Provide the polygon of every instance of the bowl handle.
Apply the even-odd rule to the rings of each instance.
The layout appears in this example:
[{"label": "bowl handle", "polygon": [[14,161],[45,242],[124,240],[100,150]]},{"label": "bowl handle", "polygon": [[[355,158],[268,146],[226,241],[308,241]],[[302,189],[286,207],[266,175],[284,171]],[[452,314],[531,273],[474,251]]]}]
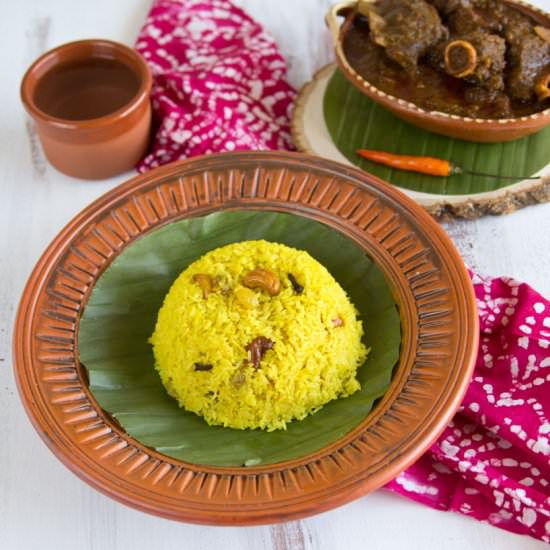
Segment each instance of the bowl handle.
[{"label": "bowl handle", "polygon": [[325,22],[332,35],[335,47],[338,43],[340,30],[340,24],[337,18],[338,16],[345,15],[358,4],[358,0],[352,0],[350,1],[341,2],[332,6],[325,15]]}]

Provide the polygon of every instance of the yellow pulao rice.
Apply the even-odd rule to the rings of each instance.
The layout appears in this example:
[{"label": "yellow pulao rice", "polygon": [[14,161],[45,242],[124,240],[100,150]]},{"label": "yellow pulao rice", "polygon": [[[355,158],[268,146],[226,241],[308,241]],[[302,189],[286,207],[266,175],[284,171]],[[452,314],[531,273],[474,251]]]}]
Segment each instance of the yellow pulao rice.
[{"label": "yellow pulao rice", "polygon": [[[160,310],[154,333],[151,338],[157,370],[166,389],[185,409],[203,417],[210,424],[240,429],[259,428],[268,430],[285,429],[288,422],[305,417],[317,411],[329,401],[352,394],[360,389],[355,370],[365,361],[367,351],[362,342],[363,328],[355,309],[340,286],[325,268],[307,253],[279,244],[262,241],[245,241],[216,249],[206,254],[183,271],[171,287]],[[262,289],[253,289],[257,305],[245,309],[233,291],[242,287],[244,275],[258,267],[272,271],[279,276],[283,288],[278,295],[272,296]],[[259,335],[268,338],[274,343],[272,349],[265,352],[257,369],[250,363],[250,354],[245,347]],[[202,290],[192,277],[197,274],[208,274],[219,281],[219,288],[205,299]],[[300,294],[296,292],[287,276],[291,273],[305,290]],[[211,369],[206,371],[196,370],[196,363],[211,365]]]}]

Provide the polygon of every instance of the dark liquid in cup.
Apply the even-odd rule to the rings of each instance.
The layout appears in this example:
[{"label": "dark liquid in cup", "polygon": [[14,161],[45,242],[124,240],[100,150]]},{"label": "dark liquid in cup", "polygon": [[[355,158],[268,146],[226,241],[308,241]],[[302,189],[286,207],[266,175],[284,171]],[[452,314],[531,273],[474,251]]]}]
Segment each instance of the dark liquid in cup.
[{"label": "dark liquid in cup", "polygon": [[35,90],[34,101],[38,108],[47,114],[54,117],[69,120],[84,120],[97,118],[111,113],[119,109],[129,102],[136,94],[139,88],[139,80],[137,75],[127,66],[116,60],[101,58],[97,58],[73,64],[61,65],[52,69],[42,77]]}]

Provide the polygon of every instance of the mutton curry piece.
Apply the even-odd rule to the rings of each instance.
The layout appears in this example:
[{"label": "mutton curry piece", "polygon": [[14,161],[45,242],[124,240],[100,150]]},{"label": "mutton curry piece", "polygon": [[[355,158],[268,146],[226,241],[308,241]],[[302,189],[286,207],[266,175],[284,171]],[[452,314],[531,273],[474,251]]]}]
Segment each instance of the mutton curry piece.
[{"label": "mutton curry piece", "polygon": [[475,118],[508,118],[528,115],[550,107],[550,30],[540,26],[533,19],[500,0],[364,0],[358,3],[357,12],[345,34],[343,43],[345,55],[353,69],[374,86],[389,94],[409,101],[424,109]]}]

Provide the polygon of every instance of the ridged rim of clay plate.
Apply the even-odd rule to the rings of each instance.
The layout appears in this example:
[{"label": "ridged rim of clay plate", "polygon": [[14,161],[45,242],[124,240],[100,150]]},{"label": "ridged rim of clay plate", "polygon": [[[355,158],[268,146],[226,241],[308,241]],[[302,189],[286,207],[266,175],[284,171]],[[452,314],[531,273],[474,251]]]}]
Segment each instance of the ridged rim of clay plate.
[{"label": "ridged rim of clay plate", "polygon": [[[342,12],[352,9],[358,4],[358,0],[348,0],[334,5],[328,10],[325,19],[332,35],[337,61],[344,74],[354,85],[373,99],[386,107],[404,114],[414,115],[417,120],[433,121],[435,125],[439,121],[448,121],[473,131],[477,129],[500,131],[505,127],[529,129],[535,127],[542,128],[541,119],[550,121],[550,108],[526,116],[501,119],[485,119],[459,116],[437,111],[428,111],[410,102],[386,93],[364,79],[349,64],[343,50],[341,32],[347,28],[348,21],[347,16],[343,26],[339,25],[336,18]],[[546,25],[550,22],[550,14],[522,0],[504,0],[504,2],[519,8],[533,17],[543,20]]]},{"label": "ridged rim of clay plate", "polygon": [[[469,382],[477,353],[478,325],[474,292],[464,264],[444,231],[412,200],[382,181],[359,170],[313,156],[280,152],[241,152],[204,157],[175,163],[136,177],[102,196],[77,215],[50,244],[31,274],[20,303],[14,335],[14,367],[20,395],[33,425],[50,448],[65,465],[95,488],[125,504],[167,518],[196,523],[233,525],[262,524],[300,518],[328,510],[379,488],[416,460],[440,434],[458,407]],[[216,211],[245,208],[286,212],[314,219],[334,228],[362,247],[384,271],[399,305],[402,330],[401,356],[390,388],[375,409],[356,429],[319,451],[301,458],[272,465],[243,468],[200,466],[178,461],[141,445],[112,422],[90,395],[78,358],[77,337],[79,318],[96,280],[121,250],[141,235],[173,221]]]}]

